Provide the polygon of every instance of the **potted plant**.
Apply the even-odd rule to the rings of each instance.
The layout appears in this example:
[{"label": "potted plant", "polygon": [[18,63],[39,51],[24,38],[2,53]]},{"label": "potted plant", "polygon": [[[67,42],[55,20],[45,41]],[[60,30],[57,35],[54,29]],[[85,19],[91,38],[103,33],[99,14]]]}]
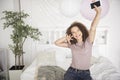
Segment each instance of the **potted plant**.
[{"label": "potted plant", "polygon": [[12,51],[15,56],[15,65],[10,69],[18,70],[23,68],[24,66],[24,59],[23,55],[25,52],[23,51],[23,47],[25,42],[28,37],[29,37],[35,40],[39,40],[39,38],[41,34],[37,28],[33,28],[33,27],[25,23],[24,19],[28,17],[29,16],[28,14],[23,12],[24,11],[19,12],[15,11],[3,11],[4,16],[0,19],[2,19],[6,22],[3,23],[3,28],[5,29],[9,27],[13,28],[12,29],[11,40],[12,38],[13,44],[10,44],[9,46]]}]

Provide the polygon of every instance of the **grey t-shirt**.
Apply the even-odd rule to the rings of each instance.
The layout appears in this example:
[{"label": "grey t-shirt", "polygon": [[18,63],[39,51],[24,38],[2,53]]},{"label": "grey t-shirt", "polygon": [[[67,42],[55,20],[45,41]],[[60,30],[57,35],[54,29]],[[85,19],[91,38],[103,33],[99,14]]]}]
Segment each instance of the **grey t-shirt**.
[{"label": "grey t-shirt", "polygon": [[90,65],[90,61],[92,54],[92,43],[90,43],[89,37],[88,37],[85,42],[86,43],[81,43],[71,44],[73,45],[69,44],[68,47],[71,49],[72,53],[72,61],[71,65],[73,68],[82,69],[80,70],[85,70],[89,69]]}]

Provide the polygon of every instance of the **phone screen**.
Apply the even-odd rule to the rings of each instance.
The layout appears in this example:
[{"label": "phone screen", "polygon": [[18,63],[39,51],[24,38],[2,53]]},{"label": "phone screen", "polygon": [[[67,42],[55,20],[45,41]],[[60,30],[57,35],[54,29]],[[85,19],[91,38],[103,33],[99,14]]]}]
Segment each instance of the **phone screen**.
[{"label": "phone screen", "polygon": [[73,44],[77,43],[77,41],[73,36],[71,41],[70,39],[71,44]]},{"label": "phone screen", "polygon": [[90,4],[91,5],[91,9],[93,9],[95,4],[97,7],[101,6],[100,1],[97,1]]}]

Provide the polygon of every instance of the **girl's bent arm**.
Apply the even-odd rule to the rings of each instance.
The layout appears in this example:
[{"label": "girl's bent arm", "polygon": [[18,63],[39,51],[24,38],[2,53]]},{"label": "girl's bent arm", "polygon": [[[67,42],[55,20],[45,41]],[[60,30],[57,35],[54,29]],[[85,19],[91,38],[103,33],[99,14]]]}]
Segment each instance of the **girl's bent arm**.
[{"label": "girl's bent arm", "polygon": [[55,41],[55,45],[62,47],[68,47],[68,45],[66,37],[63,37]]}]

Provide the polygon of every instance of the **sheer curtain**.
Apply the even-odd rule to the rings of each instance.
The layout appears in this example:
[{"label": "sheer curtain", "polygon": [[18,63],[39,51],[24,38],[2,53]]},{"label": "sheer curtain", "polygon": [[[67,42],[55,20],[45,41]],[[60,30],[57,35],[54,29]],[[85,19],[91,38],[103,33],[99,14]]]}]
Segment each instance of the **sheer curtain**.
[{"label": "sheer curtain", "polygon": [[1,75],[0,79],[6,78],[4,79],[7,80],[8,80],[8,76],[9,64],[9,57],[8,50],[4,48],[0,48],[0,68],[2,68],[2,71],[0,73],[0,77]]}]

